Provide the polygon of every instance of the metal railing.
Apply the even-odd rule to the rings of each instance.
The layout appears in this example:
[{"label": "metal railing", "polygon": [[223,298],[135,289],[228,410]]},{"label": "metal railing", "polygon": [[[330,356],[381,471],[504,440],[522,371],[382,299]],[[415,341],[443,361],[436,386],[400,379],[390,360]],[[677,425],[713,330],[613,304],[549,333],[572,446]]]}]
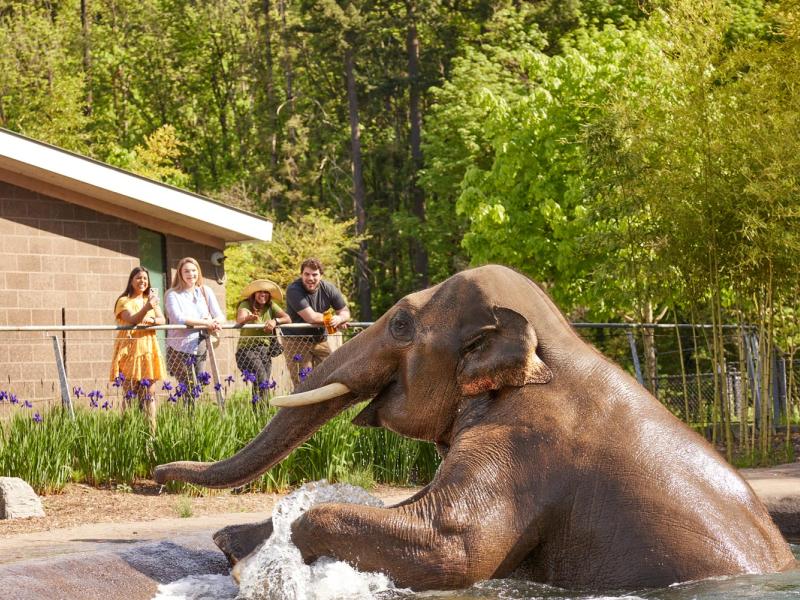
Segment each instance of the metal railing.
[{"label": "metal railing", "polygon": [[[193,403],[202,396],[212,398],[222,406],[231,393],[248,392],[255,401],[263,401],[269,393],[290,393],[295,385],[307,376],[313,366],[370,323],[354,322],[343,332],[325,336],[296,334],[306,329],[312,332],[312,326],[305,324],[284,325],[293,335],[285,335],[279,326],[277,335],[264,335],[262,326],[257,324],[242,325],[224,324],[216,341],[207,339],[187,352],[175,352],[163,332],[174,330],[189,331],[205,339],[206,329],[182,325],[142,326],[85,325],[0,327],[0,407],[18,405],[32,408],[38,404],[50,404],[57,399],[71,413],[76,402],[86,402],[92,407],[109,408],[154,400]],[[158,361],[159,365],[155,372],[139,371],[140,377],[112,370],[112,359],[120,353],[129,356],[136,354],[143,335],[156,336],[157,354],[149,362]]]}]

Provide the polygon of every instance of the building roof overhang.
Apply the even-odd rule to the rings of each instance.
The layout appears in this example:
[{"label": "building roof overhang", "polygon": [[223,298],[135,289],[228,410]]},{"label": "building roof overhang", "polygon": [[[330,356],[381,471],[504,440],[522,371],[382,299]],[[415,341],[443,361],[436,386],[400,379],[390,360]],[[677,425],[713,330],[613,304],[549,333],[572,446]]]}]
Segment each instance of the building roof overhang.
[{"label": "building roof overhang", "polygon": [[0,128],[0,180],[103,213],[137,223],[141,226],[221,248],[227,243],[243,241],[271,241],[273,223],[267,219],[184,190],[140,176],[89,158],[32,139]]}]

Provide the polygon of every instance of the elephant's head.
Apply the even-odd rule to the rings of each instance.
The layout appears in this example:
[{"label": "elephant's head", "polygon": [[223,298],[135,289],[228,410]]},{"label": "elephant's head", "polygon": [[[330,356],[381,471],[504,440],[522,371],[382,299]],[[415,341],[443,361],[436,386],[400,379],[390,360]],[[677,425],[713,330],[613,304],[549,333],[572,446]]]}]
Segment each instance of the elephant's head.
[{"label": "elephant's head", "polygon": [[483,395],[491,396],[504,389],[548,383],[554,375],[547,363],[548,345],[554,336],[575,336],[567,323],[545,294],[527,278],[505,267],[487,266],[458,273],[439,285],[404,297],[375,323],[326,359],[292,395],[274,399],[273,403],[283,407],[251,443],[230,459],[211,464],[183,462],[159,466],[154,475],[158,482],[175,479],[212,487],[231,487],[250,481],[281,460],[333,416],[361,401],[372,399],[354,421],[358,425],[385,427],[407,437],[433,441],[442,452],[449,448],[454,421],[464,400]]}]

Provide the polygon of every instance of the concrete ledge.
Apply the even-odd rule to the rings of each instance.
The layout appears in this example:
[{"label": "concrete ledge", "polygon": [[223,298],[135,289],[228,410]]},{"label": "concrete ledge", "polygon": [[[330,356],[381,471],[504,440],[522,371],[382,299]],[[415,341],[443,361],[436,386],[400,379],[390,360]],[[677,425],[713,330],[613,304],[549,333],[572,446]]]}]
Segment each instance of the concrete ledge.
[{"label": "concrete ledge", "polygon": [[752,469],[743,469],[739,471],[748,482],[767,508],[771,516],[780,530],[787,539],[794,542],[800,541],[800,461],[768,468]]},{"label": "concrete ledge", "polygon": [[[103,549],[87,552],[18,562],[0,566],[0,588],[3,600],[107,600],[121,598],[128,600],[151,600],[154,596],[160,583],[168,583],[189,575],[199,573],[228,574],[228,563],[212,542],[208,531],[167,541],[126,543],[120,540],[95,540]],[[116,549],[105,549],[114,542],[123,546]]]}]

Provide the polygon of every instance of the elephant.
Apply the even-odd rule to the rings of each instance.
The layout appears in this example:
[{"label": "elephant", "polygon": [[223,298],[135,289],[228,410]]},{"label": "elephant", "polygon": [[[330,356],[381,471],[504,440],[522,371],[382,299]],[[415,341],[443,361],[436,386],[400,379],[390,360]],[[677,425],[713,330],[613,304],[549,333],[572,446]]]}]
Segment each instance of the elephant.
[{"label": "elephant", "polygon": [[[385,572],[397,585],[415,590],[465,588],[482,579],[516,577],[575,590],[602,591],[639,589],[716,576],[783,571],[795,567],[793,554],[753,490],[704,438],[680,421],[627,373],[587,343],[575,331],[544,290],[522,274],[504,266],[488,265],[459,272],[437,285],[408,295],[317,367],[293,394],[272,400],[281,407],[262,431],[235,456],[213,463],[178,462],[157,466],[153,477],[159,482],[178,480],[215,488],[240,486],[272,467],[334,416],[358,403],[369,401],[353,421],[356,425],[387,428],[404,436],[434,442],[443,460],[431,482],[409,500],[384,508],[338,503],[316,505],[292,523],[292,539],[307,563],[326,555],[348,562],[361,570]],[[224,529],[214,537],[232,563],[242,559],[273,531],[270,522]]]}]

